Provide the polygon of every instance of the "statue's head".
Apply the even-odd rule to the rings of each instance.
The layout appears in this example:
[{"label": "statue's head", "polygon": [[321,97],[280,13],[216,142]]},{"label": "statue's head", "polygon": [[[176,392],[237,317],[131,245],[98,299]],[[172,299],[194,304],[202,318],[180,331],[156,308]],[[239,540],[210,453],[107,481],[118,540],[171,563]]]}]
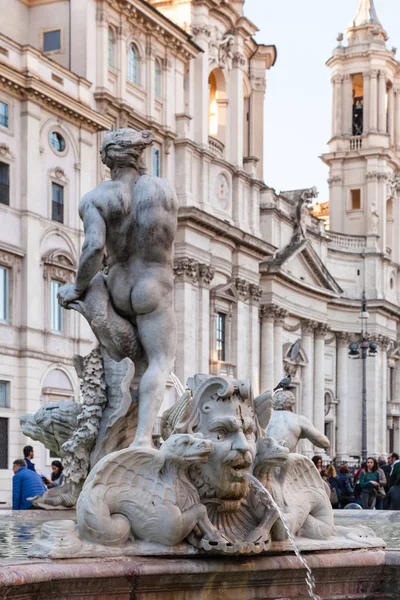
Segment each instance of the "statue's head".
[{"label": "statue's head", "polygon": [[165,441],[161,448],[161,452],[165,457],[168,460],[178,463],[206,463],[213,448],[211,440],[204,439],[200,434],[195,435],[185,434],[173,434]]},{"label": "statue's head", "polygon": [[129,128],[123,128],[116,131],[106,132],[100,148],[102,162],[112,169],[116,167],[135,167],[141,175],[147,171],[143,160],[142,153],[147,147],[153,143],[154,139],[153,135],[151,131],[145,130],[137,132]]},{"label": "statue's head", "polygon": [[273,396],[272,401],[272,406],[273,410],[278,411],[292,411],[296,403],[295,395],[290,391],[285,390],[281,390],[276,392]]},{"label": "statue's head", "polygon": [[193,399],[188,405],[183,421],[175,424],[174,433],[200,434],[212,442],[213,449],[208,458],[207,463],[193,465],[190,469],[189,473],[202,498],[215,498],[234,501],[241,500],[247,494],[248,484],[245,474],[252,471],[256,454],[256,446],[261,433],[254,409],[249,383],[245,381],[229,380],[207,375],[201,375],[189,380],[188,385],[191,390]]}]

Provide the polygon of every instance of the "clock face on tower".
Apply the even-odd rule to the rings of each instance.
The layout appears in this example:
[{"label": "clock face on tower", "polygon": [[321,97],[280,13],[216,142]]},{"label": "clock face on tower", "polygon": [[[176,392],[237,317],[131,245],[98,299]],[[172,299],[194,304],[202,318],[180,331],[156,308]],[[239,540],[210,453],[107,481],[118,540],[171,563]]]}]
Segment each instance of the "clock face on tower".
[{"label": "clock face on tower", "polygon": [[216,179],[216,197],[221,209],[226,210],[228,209],[230,201],[230,188],[228,180],[226,176],[221,172]]}]

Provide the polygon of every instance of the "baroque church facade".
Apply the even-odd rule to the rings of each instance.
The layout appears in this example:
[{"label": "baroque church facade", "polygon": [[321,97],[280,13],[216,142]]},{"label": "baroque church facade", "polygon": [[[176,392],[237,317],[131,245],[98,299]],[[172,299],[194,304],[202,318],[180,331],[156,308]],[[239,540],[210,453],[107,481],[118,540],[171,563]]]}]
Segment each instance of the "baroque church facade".
[{"label": "baroque church facade", "polygon": [[[397,329],[400,315],[398,292],[399,255],[397,185],[400,156],[400,70],[371,0],[361,0],[358,12],[327,64],[332,71],[333,99],[332,137],[322,158],[329,168],[330,193],[328,230],[325,207],[312,207],[314,188],[276,193],[263,178],[263,116],[268,70],[276,65],[275,46],[258,44],[252,39],[258,28],[246,18],[243,0],[2,0],[0,6],[9,18],[0,27],[0,503],[9,497],[12,464],[28,441],[20,431],[19,416],[57,399],[79,399],[79,382],[71,362],[74,354],[86,355],[94,344],[88,326],[78,314],[60,309],[55,301],[59,286],[75,277],[83,236],[77,205],[81,196],[110,174],[100,161],[99,148],[104,131],[121,127],[152,130],[156,141],[145,157],[149,173],[170,179],[177,192],[179,207],[175,257],[175,309],[179,328],[175,372],[182,382],[199,371],[250,379],[255,393],[274,387],[285,373],[291,373],[298,410],[312,420],[331,439],[330,457],[356,462],[362,454],[362,361],[349,359],[349,343],[360,345],[360,312],[363,293],[368,306],[368,342],[366,407],[368,453],[376,455],[400,449],[400,372]],[[37,471],[47,470],[52,459],[41,444],[35,442]],[[165,397],[164,409],[177,400],[172,380]],[[302,451],[312,454],[315,449],[304,444]]]}]

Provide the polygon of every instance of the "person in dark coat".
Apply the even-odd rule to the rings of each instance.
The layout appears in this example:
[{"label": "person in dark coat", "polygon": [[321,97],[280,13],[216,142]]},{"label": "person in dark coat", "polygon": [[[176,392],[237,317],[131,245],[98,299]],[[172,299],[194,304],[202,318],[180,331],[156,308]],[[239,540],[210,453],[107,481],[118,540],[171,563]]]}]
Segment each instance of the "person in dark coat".
[{"label": "person in dark coat", "polygon": [[387,483],[385,487],[385,491],[387,492],[388,491],[388,487],[390,475],[392,467],[386,460],[384,456],[380,456],[378,459],[378,464],[380,468],[381,468],[385,475]]},{"label": "person in dark coat", "polygon": [[34,450],[32,446],[25,446],[23,450],[25,463],[26,463],[26,467],[30,470],[36,472],[35,466],[36,465],[30,461],[34,458]]},{"label": "person in dark coat", "polygon": [[32,508],[32,503],[26,499],[36,496],[42,496],[47,489],[40,476],[35,472],[27,468],[25,461],[21,459],[16,459],[13,464],[13,470],[14,474],[12,482],[12,510],[26,510]]},{"label": "person in dark coat", "polygon": [[339,474],[337,476],[337,482],[340,492],[340,500],[341,508],[344,508],[348,504],[354,501],[354,490],[352,485],[352,481],[348,466],[346,465],[342,465],[339,470]]},{"label": "person in dark coat", "polygon": [[394,485],[390,488],[385,505],[389,510],[400,510],[400,477],[399,477]]},{"label": "person in dark coat", "polygon": [[389,480],[389,489],[393,486],[394,486],[400,476],[400,462],[399,455],[396,453],[392,452],[389,458],[390,458],[389,464],[391,464],[391,470]]}]

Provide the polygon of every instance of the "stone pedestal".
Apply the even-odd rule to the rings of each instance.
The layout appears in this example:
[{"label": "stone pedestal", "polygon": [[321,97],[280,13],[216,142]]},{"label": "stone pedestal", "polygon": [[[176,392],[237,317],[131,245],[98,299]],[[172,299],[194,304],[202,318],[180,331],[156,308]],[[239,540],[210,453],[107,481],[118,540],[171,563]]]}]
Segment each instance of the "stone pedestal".
[{"label": "stone pedestal", "polygon": [[[15,564],[8,563],[0,568],[0,597],[15,600],[38,598],[42,600],[65,600],[72,597],[76,600],[133,600],[216,600],[297,600],[308,597],[305,581],[305,572],[297,558],[291,554],[279,556],[230,558],[225,557],[191,558],[119,558],[101,561],[76,559],[50,562],[42,561],[21,561]],[[384,550],[357,551],[316,552],[306,556],[315,577],[317,594],[324,600],[343,600],[351,598],[385,599],[394,597],[385,593],[386,570],[390,569],[390,580],[394,589],[399,589],[399,573],[394,557],[386,568],[386,554]]]}]

